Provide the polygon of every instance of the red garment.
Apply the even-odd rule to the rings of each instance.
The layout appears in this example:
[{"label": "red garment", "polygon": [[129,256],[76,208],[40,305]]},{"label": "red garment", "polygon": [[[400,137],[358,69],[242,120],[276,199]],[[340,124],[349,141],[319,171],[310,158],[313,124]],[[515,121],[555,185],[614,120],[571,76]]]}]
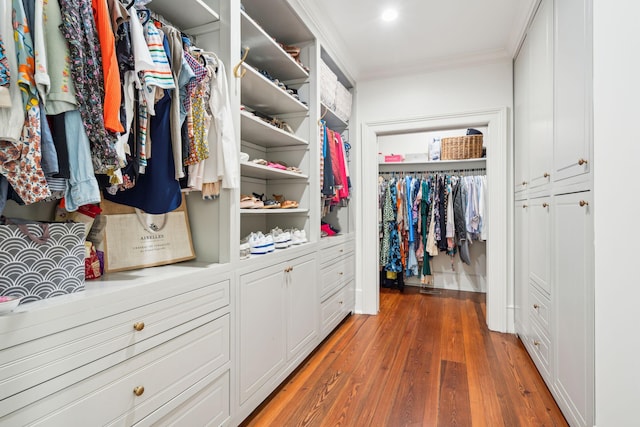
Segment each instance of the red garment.
[{"label": "red garment", "polygon": [[334,196],[331,203],[336,204],[349,195],[348,186],[348,181],[346,173],[344,153],[342,146],[342,140],[340,134],[331,130],[328,130],[329,143],[332,165],[333,175],[334,173],[335,191]]},{"label": "red garment", "polygon": [[120,119],[121,93],[120,75],[115,51],[115,39],[113,30],[111,24],[111,19],[106,0],[92,0],[93,13],[101,49],[104,86],[104,124],[106,129],[112,132],[125,132]]}]

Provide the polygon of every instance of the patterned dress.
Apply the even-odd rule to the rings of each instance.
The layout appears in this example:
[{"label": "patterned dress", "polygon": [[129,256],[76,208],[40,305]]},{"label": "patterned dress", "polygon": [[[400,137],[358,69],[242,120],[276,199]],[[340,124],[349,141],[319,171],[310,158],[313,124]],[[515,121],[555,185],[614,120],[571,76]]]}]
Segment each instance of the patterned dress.
[{"label": "patterned dress", "polygon": [[122,167],[115,148],[116,137],[106,130],[104,124],[103,98],[104,94],[102,65],[100,47],[94,20],[91,0],[59,0],[63,23],[61,29],[69,45],[71,64],[71,72],[76,91],[76,96],[80,113],[90,142],[94,172],[99,173],[107,173],[111,169]]},{"label": "patterned dress", "polygon": [[25,204],[30,204],[44,200],[51,195],[41,165],[41,122],[39,100],[35,80],[35,62],[34,49],[22,2],[21,0],[12,0],[12,24],[19,72],[17,81],[22,93],[22,106],[25,112],[25,121],[21,137],[17,144],[6,141],[0,141],[0,170],[2,174]]}]

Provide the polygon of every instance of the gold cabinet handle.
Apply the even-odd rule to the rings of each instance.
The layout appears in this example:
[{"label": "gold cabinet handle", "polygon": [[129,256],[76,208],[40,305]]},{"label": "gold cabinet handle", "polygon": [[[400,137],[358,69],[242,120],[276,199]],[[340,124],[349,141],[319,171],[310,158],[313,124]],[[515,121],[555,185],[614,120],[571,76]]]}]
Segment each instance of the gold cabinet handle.
[{"label": "gold cabinet handle", "polygon": [[580,200],[579,204],[581,207],[588,206],[589,204],[588,202],[584,200]]},{"label": "gold cabinet handle", "polygon": [[578,160],[578,165],[582,166],[583,165],[588,163],[589,162],[585,159],[582,159],[582,158]]},{"label": "gold cabinet handle", "polygon": [[525,204],[521,207],[524,209],[528,208],[528,205]]},{"label": "gold cabinet handle", "polygon": [[533,343],[533,345],[537,347],[538,345],[539,347],[540,343],[538,340],[534,340]]},{"label": "gold cabinet handle", "polygon": [[340,306],[341,305],[345,303],[343,301],[339,301]]},{"label": "gold cabinet handle", "polygon": [[139,332],[143,330],[145,326],[145,323],[143,322],[136,322],[133,326],[134,330]]},{"label": "gold cabinet handle", "polygon": [[549,204],[547,203],[543,203],[542,206],[544,208],[548,208],[549,206]]},{"label": "gold cabinet handle", "polygon": [[293,271],[293,267],[292,266],[288,266],[290,267],[285,268],[284,272],[288,273],[292,271]]},{"label": "gold cabinet handle", "polygon": [[535,310],[536,308],[536,310],[539,309],[539,305],[538,304],[534,304],[533,306]]},{"label": "gold cabinet handle", "polygon": [[343,253],[344,251],[344,249],[340,249],[339,252]]},{"label": "gold cabinet handle", "polygon": [[144,393],[145,390],[143,386],[138,386],[134,388],[133,391],[134,394],[139,397],[140,396]]},{"label": "gold cabinet handle", "polygon": [[344,275],[344,272],[339,272],[339,275]]},{"label": "gold cabinet handle", "polygon": [[545,172],[543,176],[545,178],[549,178],[550,176],[550,174]]},{"label": "gold cabinet handle", "polygon": [[521,185],[524,186],[528,185],[527,184],[526,180],[525,182],[524,180]]}]

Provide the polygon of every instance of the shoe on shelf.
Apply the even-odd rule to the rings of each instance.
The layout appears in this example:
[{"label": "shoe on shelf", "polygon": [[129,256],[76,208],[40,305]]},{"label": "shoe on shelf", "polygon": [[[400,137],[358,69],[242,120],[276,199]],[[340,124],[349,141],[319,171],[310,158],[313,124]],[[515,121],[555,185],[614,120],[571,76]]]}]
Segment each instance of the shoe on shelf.
[{"label": "shoe on shelf", "polygon": [[249,243],[247,239],[243,239],[240,244],[239,251],[240,249],[240,258],[241,260],[249,258],[251,253],[251,248]]},{"label": "shoe on shelf", "polygon": [[249,162],[249,154],[242,152],[240,152],[239,159],[241,163],[245,163]]},{"label": "shoe on shelf", "polygon": [[264,193],[262,194],[258,194],[254,192],[253,195],[254,200],[254,204],[253,208],[256,209],[261,209],[265,207],[264,200]]},{"label": "shoe on shelf", "polygon": [[247,238],[250,248],[250,254],[256,255],[266,254],[275,251],[275,246],[272,235],[265,235],[260,231],[256,233],[251,233]]},{"label": "shoe on shelf", "polygon": [[255,208],[255,207],[257,200],[255,197],[246,195],[241,195],[240,204],[240,208],[243,209],[251,209]]},{"label": "shoe on shelf", "polygon": [[288,231],[284,231],[278,227],[271,230],[271,235],[273,238],[276,249],[284,249],[288,248],[291,244],[291,235]]},{"label": "shoe on shelf", "polygon": [[297,245],[302,244],[307,242],[306,234],[304,230],[300,230],[293,228],[295,229],[288,230],[291,236],[291,242],[293,245]]}]

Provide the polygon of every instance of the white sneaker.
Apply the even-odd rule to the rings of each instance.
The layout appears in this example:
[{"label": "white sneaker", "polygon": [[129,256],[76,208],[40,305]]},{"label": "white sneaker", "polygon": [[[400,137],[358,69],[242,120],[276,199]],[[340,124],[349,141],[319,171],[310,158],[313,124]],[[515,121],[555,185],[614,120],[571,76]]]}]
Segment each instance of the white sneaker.
[{"label": "white sneaker", "polygon": [[291,236],[291,242],[293,245],[297,245],[302,244],[307,242],[306,233],[304,230],[293,229],[289,231]]},{"label": "white sneaker", "polygon": [[271,235],[274,241],[276,249],[284,249],[288,248],[291,244],[291,234],[287,231],[282,231],[278,226],[271,231]]},{"label": "white sneaker", "polygon": [[250,254],[255,255],[266,254],[275,250],[275,247],[273,239],[270,235],[265,236],[261,231],[256,233],[251,233],[247,239],[250,247]]},{"label": "white sneaker", "polygon": [[249,242],[246,239],[241,241],[239,249],[240,251],[240,260],[247,259],[250,257],[251,250]]}]

